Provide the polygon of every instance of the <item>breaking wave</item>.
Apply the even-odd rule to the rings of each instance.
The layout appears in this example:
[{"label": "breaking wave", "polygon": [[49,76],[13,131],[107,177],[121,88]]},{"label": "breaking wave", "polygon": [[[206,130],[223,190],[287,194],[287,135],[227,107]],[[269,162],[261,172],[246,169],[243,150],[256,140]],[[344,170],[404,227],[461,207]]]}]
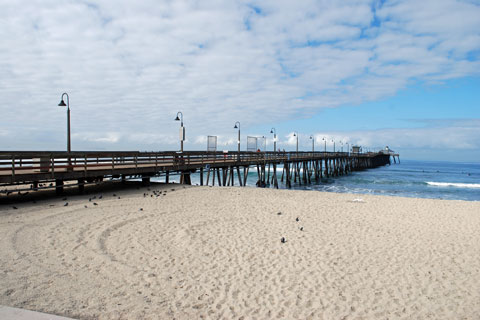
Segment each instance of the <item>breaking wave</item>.
[{"label": "breaking wave", "polygon": [[440,187],[448,187],[467,188],[480,188],[480,184],[466,183],[460,183],[442,182],[426,182],[428,185]]}]

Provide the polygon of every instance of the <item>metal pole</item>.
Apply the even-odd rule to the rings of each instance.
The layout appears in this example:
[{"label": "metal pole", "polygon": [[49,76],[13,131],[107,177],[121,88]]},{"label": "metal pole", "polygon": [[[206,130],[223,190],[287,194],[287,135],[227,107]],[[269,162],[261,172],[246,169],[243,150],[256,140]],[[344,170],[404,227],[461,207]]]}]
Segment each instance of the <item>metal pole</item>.
[{"label": "metal pole", "polygon": [[298,153],[298,133],[296,132],[294,132],[294,136],[296,136],[296,153]]},{"label": "metal pole", "polygon": [[[69,101],[69,97],[67,93],[63,93],[61,97],[61,101],[59,104],[59,106],[67,106],[67,153],[71,153],[71,140],[70,121],[70,114]],[[71,160],[70,156],[69,158],[68,156],[68,166],[69,166],[67,170],[70,170]],[[67,98],[67,103],[66,105],[63,99],[65,95]]]},{"label": "metal pole", "polygon": [[[241,132],[241,126],[239,121],[238,120],[235,124],[234,129],[237,129],[238,128],[238,138],[237,142],[238,146],[238,153],[237,160],[240,161],[240,148]],[[238,123],[238,127],[237,126]]]},{"label": "metal pole", "polygon": [[67,149],[68,153],[72,152],[72,145],[70,137],[70,103],[68,97],[67,95],[67,97],[67,133],[68,137],[67,144]]},{"label": "metal pole", "polygon": [[274,135],[274,154],[276,151],[276,129],[274,128],[272,128],[270,133],[273,133]]}]

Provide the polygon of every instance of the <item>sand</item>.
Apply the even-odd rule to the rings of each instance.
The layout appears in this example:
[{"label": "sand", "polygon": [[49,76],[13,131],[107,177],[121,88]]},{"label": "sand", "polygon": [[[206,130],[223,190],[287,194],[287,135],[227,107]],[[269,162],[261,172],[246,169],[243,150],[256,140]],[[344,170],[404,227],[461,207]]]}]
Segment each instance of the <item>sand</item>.
[{"label": "sand", "polygon": [[60,198],[28,203],[0,206],[0,305],[15,307],[82,319],[427,319],[480,319],[480,202],[453,201],[268,189],[215,187],[187,187],[166,185],[105,194],[102,199],[87,200],[93,195],[68,196],[68,205]]}]

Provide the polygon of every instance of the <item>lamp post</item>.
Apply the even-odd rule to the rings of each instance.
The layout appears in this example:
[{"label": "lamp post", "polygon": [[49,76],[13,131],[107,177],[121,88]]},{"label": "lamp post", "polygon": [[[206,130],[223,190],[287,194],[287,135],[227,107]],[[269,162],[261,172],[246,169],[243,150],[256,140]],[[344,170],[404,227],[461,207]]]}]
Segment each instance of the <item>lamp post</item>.
[{"label": "lamp post", "polygon": [[267,146],[266,148],[267,140],[266,142],[267,138],[264,136],[261,137],[264,139],[264,152],[268,151],[266,150]]},{"label": "lamp post", "polygon": [[[183,125],[183,114],[180,110],[179,112],[177,112],[176,118],[173,120],[178,121],[180,121],[180,137],[181,151],[183,154],[183,145],[185,138],[185,128]],[[180,114],[180,118],[179,116]]]},{"label": "lamp post", "polygon": [[324,151],[326,154],[326,144],[327,140],[326,137],[323,137],[322,139],[324,142]]},{"label": "lamp post", "polygon": [[298,153],[298,133],[296,132],[295,131],[293,136],[296,137],[296,153]]},{"label": "lamp post", "polygon": [[343,154],[343,143],[344,142],[340,141],[341,147],[341,151]]},{"label": "lamp post", "polygon": [[[71,143],[70,124],[70,114],[69,101],[69,97],[67,93],[63,93],[61,97],[61,102],[57,105],[60,106],[67,106],[67,152],[70,153],[71,151]],[[67,98],[67,104],[65,104],[64,100],[64,96],[68,97]]]},{"label": "lamp post", "polygon": [[314,147],[314,143],[315,139],[313,135],[311,135],[310,138],[312,141],[312,150],[313,154],[315,151]]},{"label": "lamp post", "polygon": [[271,133],[275,134],[274,135],[274,154],[276,151],[276,129],[274,128],[272,128],[270,132]]},{"label": "lamp post", "polygon": [[348,142],[346,143],[347,147],[347,153],[349,157],[350,146]]},{"label": "lamp post", "polygon": [[[240,159],[240,142],[241,138],[240,134],[241,134],[240,126],[240,122],[238,120],[235,124],[234,129],[238,129],[238,138],[237,142],[238,146],[238,156],[237,158],[239,162]],[[238,123],[238,127],[237,125]]]},{"label": "lamp post", "polygon": [[331,140],[333,143],[333,151],[335,154],[335,141],[333,139]]}]

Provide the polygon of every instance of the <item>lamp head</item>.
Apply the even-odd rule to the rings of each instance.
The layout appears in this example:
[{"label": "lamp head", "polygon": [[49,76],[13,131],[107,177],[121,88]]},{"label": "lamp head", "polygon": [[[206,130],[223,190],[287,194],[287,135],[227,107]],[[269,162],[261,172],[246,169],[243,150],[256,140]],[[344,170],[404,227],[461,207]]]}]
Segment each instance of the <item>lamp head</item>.
[{"label": "lamp head", "polygon": [[296,132],[295,134],[294,132],[293,136],[297,136]]},{"label": "lamp head", "polygon": [[63,97],[61,101],[58,105],[59,106],[66,106],[65,101],[64,103]]},{"label": "lamp head", "polygon": [[236,125],[235,123],[234,129],[238,129],[237,123]]},{"label": "lamp head", "polygon": [[176,121],[180,121],[180,118],[178,117],[178,113],[176,117],[174,120]]},{"label": "lamp head", "polygon": [[273,133],[273,129],[271,129],[270,133]]}]

